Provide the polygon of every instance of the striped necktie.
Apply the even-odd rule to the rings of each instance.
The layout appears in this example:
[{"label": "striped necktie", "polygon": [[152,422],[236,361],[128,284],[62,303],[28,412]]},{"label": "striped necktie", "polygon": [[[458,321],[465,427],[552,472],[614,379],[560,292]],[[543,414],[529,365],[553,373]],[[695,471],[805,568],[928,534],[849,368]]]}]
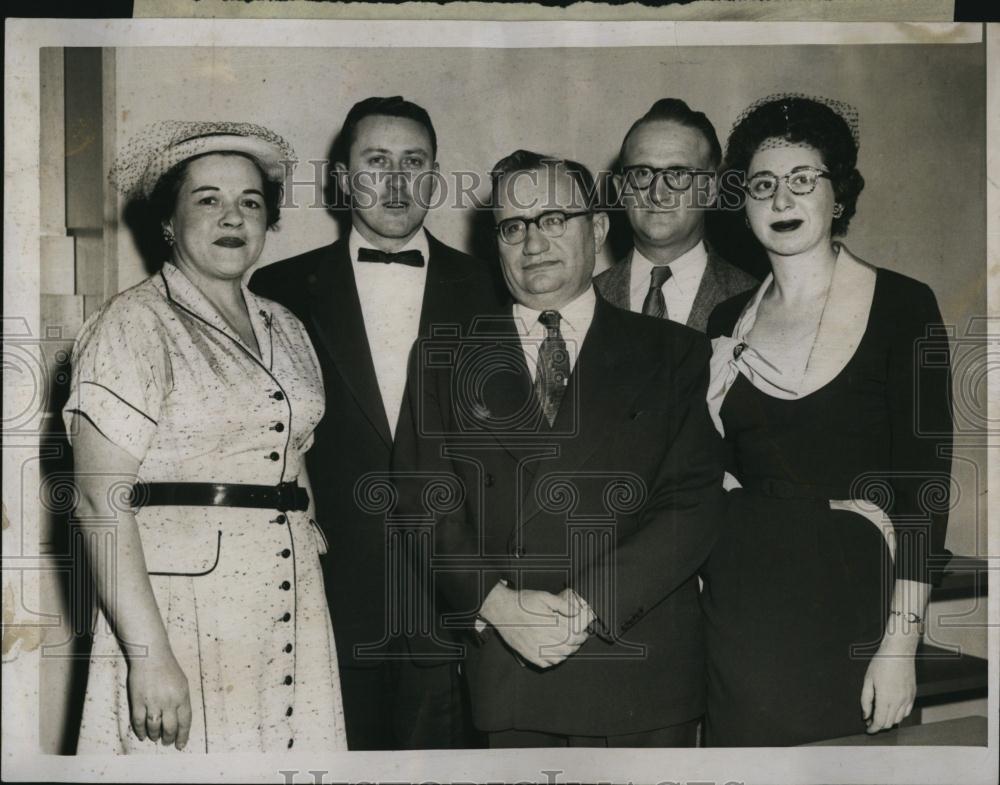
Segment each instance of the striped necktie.
[{"label": "striped necktie", "polygon": [[673,275],[669,265],[654,265],[651,270],[650,281],[650,287],[643,304],[642,313],[659,318],[667,318],[667,311],[665,299],[662,290],[662,286]]}]

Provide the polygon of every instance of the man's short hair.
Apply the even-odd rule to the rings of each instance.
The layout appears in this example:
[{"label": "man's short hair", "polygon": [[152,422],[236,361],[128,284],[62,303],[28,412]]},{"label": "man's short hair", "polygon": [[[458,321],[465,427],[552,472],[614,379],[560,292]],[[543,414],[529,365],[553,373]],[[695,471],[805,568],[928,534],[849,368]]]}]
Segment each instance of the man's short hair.
[{"label": "man's short hair", "polygon": [[491,205],[495,208],[500,206],[498,195],[501,179],[517,172],[538,171],[548,167],[561,168],[570,175],[589,209],[601,210],[601,200],[592,174],[587,167],[580,163],[572,160],[520,149],[499,160],[493,167],[490,173],[492,186],[491,193]]},{"label": "man's short hair", "polygon": [[357,126],[365,118],[371,116],[384,116],[406,118],[421,124],[427,131],[430,139],[432,159],[436,160],[437,144],[437,137],[429,115],[424,108],[399,96],[389,97],[370,97],[355,104],[347,114],[334,152],[335,158],[338,162],[346,164],[349,160],[350,150],[355,139]]},{"label": "man's short hair", "polygon": [[663,98],[656,101],[646,113],[633,123],[623,140],[619,155],[619,165],[623,165],[625,149],[628,139],[635,130],[644,123],[656,121],[672,121],[680,125],[700,132],[707,142],[710,150],[709,161],[711,168],[718,169],[722,158],[721,145],[713,125],[703,112],[693,110],[682,100],[674,98]]}]

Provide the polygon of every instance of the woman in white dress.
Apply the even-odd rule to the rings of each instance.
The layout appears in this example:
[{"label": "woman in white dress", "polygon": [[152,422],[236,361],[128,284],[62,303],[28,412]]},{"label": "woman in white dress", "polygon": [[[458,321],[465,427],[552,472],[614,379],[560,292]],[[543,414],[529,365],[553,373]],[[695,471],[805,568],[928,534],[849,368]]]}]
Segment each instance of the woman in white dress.
[{"label": "woman in white dress", "polygon": [[126,196],[143,198],[159,217],[171,257],[160,272],[112,299],[84,325],[74,349],[72,390],[64,415],[74,448],[78,493],[77,518],[85,534],[101,607],[95,632],[78,752],[255,752],[346,749],[336,650],[318,559],[326,545],[313,517],[303,457],[325,406],[319,365],[303,325],[284,307],[250,293],[242,279],[262,252],[266,230],[276,224],[285,164],[294,155],[283,139],[265,128],[243,123],[167,122],[147,130],[122,154],[111,176]]}]

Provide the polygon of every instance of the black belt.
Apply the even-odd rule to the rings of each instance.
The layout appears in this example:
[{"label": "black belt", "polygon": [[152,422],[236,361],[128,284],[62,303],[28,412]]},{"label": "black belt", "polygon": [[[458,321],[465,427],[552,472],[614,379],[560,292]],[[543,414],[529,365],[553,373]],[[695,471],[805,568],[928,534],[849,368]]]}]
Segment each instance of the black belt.
[{"label": "black belt", "polygon": [[304,511],[308,508],[309,498],[307,491],[295,482],[284,482],[275,486],[240,484],[191,483],[183,482],[140,483],[133,484],[131,501],[132,507],[159,506],[222,506],[248,508],[276,509],[281,512],[294,511]]}]

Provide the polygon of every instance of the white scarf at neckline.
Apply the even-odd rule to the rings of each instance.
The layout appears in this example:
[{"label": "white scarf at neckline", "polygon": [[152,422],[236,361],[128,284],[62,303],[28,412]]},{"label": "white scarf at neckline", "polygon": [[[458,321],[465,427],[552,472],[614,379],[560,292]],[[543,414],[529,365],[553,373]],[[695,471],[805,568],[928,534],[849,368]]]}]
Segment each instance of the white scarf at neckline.
[{"label": "white scarf at neckline", "polygon": [[826,385],[838,375],[852,358],[865,333],[874,293],[876,268],[853,255],[846,247],[839,245],[833,274],[814,343],[804,370],[794,375],[785,373],[773,362],[764,356],[746,340],[755,323],[761,301],[774,283],[773,272],[767,276],[741,314],[730,336],[720,336],[712,340],[711,374],[707,397],[710,414],[719,433],[725,436],[720,411],[726,395],[740,373],[761,392],[780,399],[791,400],[805,397]]}]

